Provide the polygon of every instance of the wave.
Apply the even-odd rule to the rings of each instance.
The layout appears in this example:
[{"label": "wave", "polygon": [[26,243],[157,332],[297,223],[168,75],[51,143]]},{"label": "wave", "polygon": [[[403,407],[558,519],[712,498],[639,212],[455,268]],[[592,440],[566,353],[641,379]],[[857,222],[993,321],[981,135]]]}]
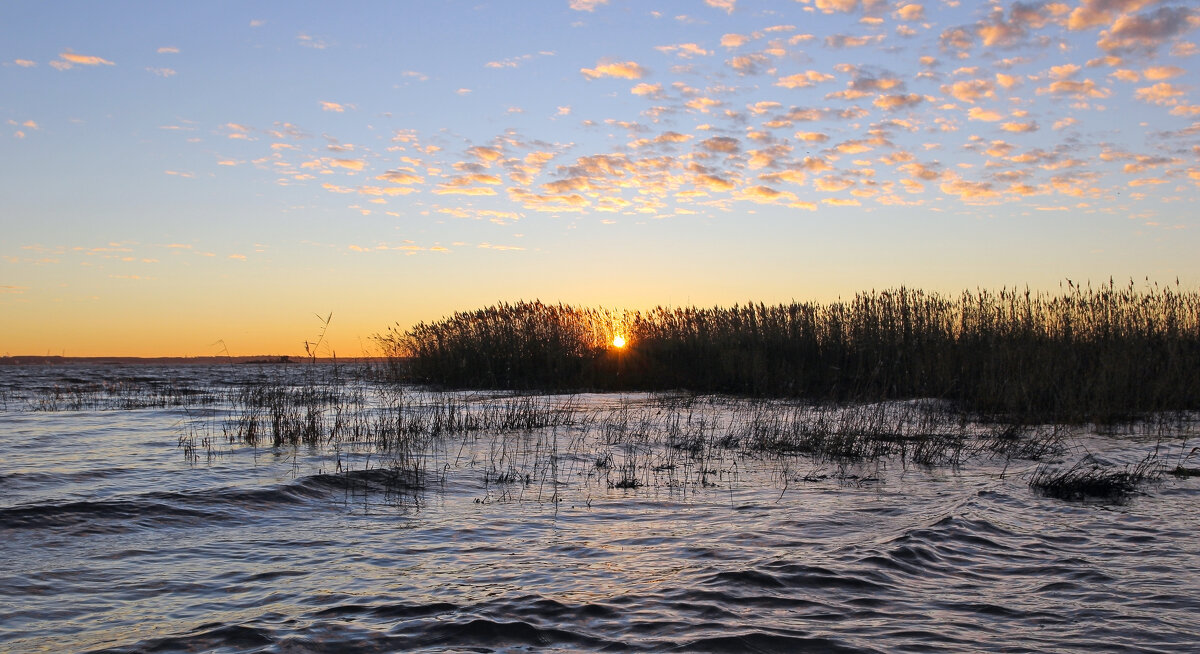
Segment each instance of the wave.
[{"label": "wave", "polygon": [[292,507],[330,499],[340,494],[399,494],[416,492],[424,488],[420,474],[407,470],[379,468],[306,476],[276,487],[253,489],[230,487],[201,489],[193,492],[159,491],[106,499],[21,504],[0,509],[0,530],[15,529],[74,528],[80,534],[122,533],[134,530],[176,526],[187,526],[212,522],[243,521],[248,512],[261,513],[264,509]]}]

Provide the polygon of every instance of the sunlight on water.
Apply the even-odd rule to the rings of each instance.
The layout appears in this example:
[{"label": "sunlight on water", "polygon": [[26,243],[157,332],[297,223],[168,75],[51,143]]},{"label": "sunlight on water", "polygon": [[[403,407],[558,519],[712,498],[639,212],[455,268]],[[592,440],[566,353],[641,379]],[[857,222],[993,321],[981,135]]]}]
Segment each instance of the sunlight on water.
[{"label": "sunlight on water", "polygon": [[[310,371],[298,366],[61,368],[6,369],[0,425],[0,650],[303,650],[328,648],[438,651],[458,648],[818,651],[1188,649],[1199,629],[1197,480],[1164,477],[1118,502],[1064,502],[1029,489],[1030,477],[1040,464],[1070,465],[1086,455],[1113,467],[1136,463],[1156,451],[1166,464],[1187,460],[1195,431],[1102,435],[1081,428],[1053,434],[1061,446],[1033,461],[1028,450],[986,443],[991,427],[938,420],[918,403],[839,411],[720,398],[604,394],[525,400],[506,395],[387,388],[346,369],[325,414],[299,414],[324,430],[310,442],[274,445],[271,406],[241,392],[248,388],[300,389]],[[889,444],[880,456],[850,458],[788,450],[846,433],[812,427],[840,420]],[[487,427],[535,418],[553,424],[519,430]],[[254,445],[245,440],[253,411],[262,422]],[[936,453],[918,435],[942,434]]]}]

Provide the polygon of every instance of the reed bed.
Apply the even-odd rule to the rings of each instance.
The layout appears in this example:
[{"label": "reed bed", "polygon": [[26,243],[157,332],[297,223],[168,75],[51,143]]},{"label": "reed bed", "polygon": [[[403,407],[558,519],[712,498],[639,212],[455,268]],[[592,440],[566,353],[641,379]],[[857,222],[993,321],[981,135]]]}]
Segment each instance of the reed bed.
[{"label": "reed bed", "polygon": [[1144,484],[1160,481],[1164,473],[1163,464],[1157,457],[1152,455],[1135,464],[1119,467],[1104,464],[1088,455],[1066,470],[1051,466],[1039,466],[1030,477],[1029,486],[1042,494],[1059,499],[1078,501],[1089,500],[1107,502],[1118,502],[1126,500]]},{"label": "reed bed", "polygon": [[[1037,460],[1066,453],[1074,436],[1093,432],[1092,428],[988,419],[961,410],[958,403],[932,399],[867,402],[818,402],[788,398],[742,398],[727,395],[651,394],[593,396],[451,392],[385,383],[338,373],[335,369],[311,368],[304,375],[253,380],[227,392],[223,408],[186,424],[178,443],[190,461],[219,455],[221,437],[228,447],[270,447],[275,454],[315,461],[321,473],[374,480],[354,487],[371,488],[394,481],[406,494],[450,475],[475,475],[484,492],[479,501],[557,501],[567,490],[588,497],[609,492],[637,492],[645,488],[684,493],[699,489],[736,486],[749,471],[771,471],[781,486],[830,478],[819,472],[833,466],[837,480],[847,483],[876,483],[889,465],[957,467],[979,459]],[[1200,432],[1196,414],[1177,413],[1110,429],[1150,442],[1183,444]],[[1057,493],[1048,472],[1039,472],[1038,483]],[[1191,462],[1180,445],[1179,465]],[[792,471],[806,468],[813,470],[800,476]]]},{"label": "reed bed", "polygon": [[[1096,288],[1068,283],[1056,294],[1013,289],[968,291],[954,297],[905,288],[860,293],[850,301],[701,308],[656,308],[649,311],[617,312],[531,302],[501,304],[404,329],[393,327],[376,338],[393,363],[388,370],[402,380],[454,388],[569,390],[684,390],[765,397],[799,397],[816,401],[861,402],[919,398],[945,399],[974,414],[1030,423],[1122,423],[1161,411],[1200,410],[1200,292],[1175,286],[1118,286],[1111,282]],[[624,349],[610,345],[617,334],[627,339]]]},{"label": "reed bed", "polygon": [[3,410],[19,406],[25,410],[44,412],[98,410],[126,410],[156,408],[181,408],[212,404],[220,401],[220,394],[213,389],[169,382],[141,382],[134,379],[98,382],[80,381],[37,388],[27,391],[10,393],[0,405]]}]

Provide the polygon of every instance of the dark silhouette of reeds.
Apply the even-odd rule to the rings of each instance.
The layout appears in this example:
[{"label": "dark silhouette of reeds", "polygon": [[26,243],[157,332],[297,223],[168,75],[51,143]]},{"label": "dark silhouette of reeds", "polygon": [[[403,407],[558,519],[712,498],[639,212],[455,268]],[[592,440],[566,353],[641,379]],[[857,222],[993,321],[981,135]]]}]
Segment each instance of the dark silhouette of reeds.
[{"label": "dark silhouette of reeds", "polygon": [[1151,455],[1136,464],[1119,468],[1103,465],[1088,455],[1068,469],[1062,470],[1049,466],[1039,466],[1030,477],[1029,486],[1047,496],[1067,500],[1094,500],[1106,502],[1118,502],[1126,499],[1138,490],[1141,485],[1160,480],[1163,473],[1161,461]]},{"label": "dark silhouette of reeds", "polygon": [[[1068,282],[1057,294],[1012,289],[967,291],[955,298],[908,288],[860,293],[850,301],[701,308],[665,308],[621,313],[531,302],[498,305],[401,330],[396,327],[377,337],[405,380],[454,388],[644,390],[686,389],[694,392],[806,398],[822,401],[853,402],[935,397],[956,402],[964,411],[1032,422],[1108,423],[1135,419],[1150,412],[1200,409],[1200,292],[1156,285],[1117,287],[1111,280],[1097,289]],[[610,345],[614,334],[624,335],[629,344],[620,350]]]}]

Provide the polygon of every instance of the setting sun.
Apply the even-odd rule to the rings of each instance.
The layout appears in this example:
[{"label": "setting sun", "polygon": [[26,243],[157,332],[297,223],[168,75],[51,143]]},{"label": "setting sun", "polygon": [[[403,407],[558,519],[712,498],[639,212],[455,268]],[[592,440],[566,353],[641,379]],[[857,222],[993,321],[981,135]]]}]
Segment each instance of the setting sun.
[{"label": "setting sun", "polygon": [[624,337],[620,335],[618,335],[613,338],[612,345],[616,348],[622,348],[626,345],[626,341]]}]

